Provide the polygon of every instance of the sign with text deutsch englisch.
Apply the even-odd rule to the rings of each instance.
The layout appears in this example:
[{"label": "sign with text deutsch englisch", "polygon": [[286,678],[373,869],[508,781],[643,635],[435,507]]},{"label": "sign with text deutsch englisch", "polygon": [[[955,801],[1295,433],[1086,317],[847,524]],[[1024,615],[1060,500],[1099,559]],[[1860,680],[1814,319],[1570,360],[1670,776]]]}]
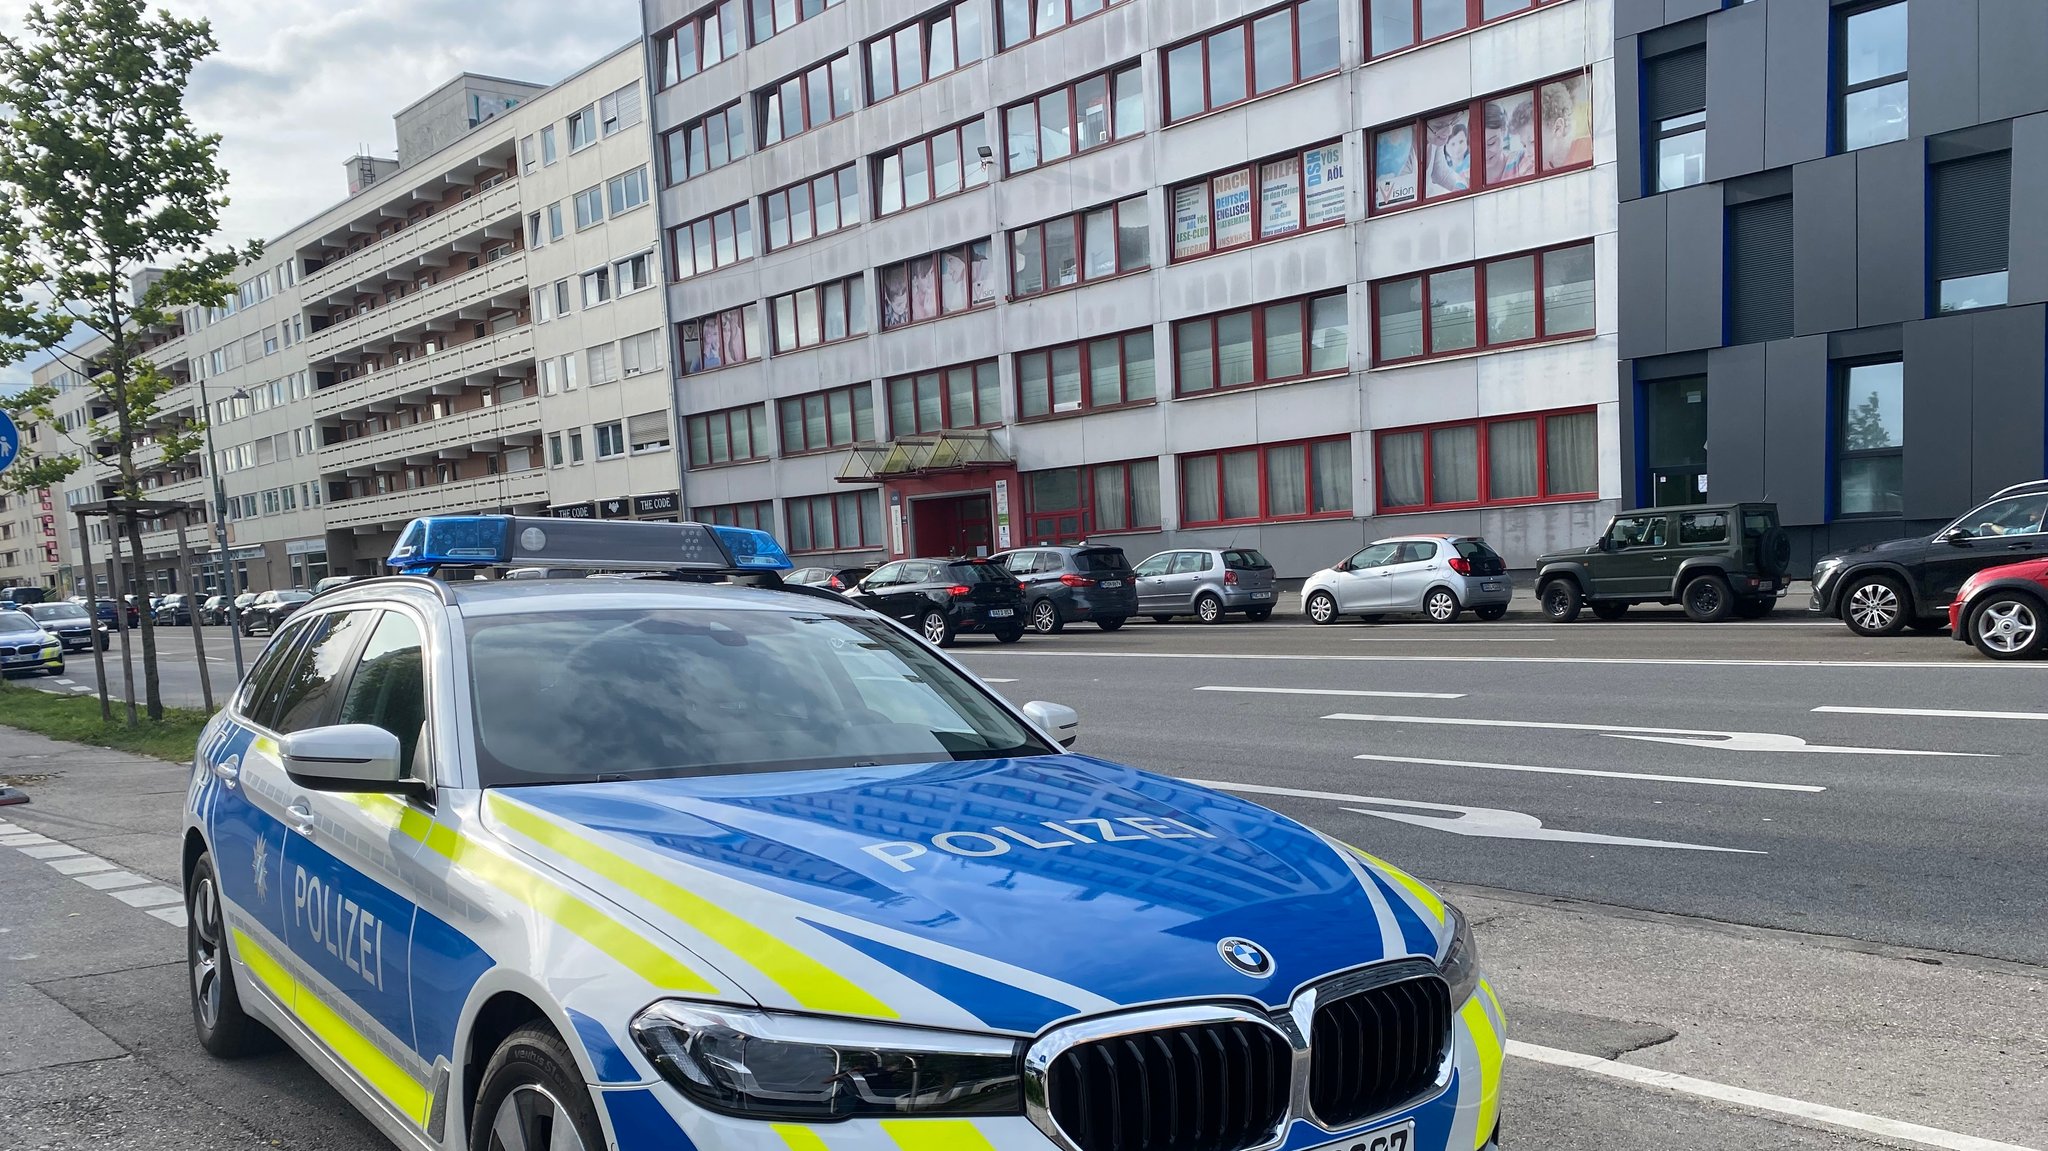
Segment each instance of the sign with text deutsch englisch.
[{"label": "sign with text deutsch englisch", "polygon": [[0,409],[0,473],[4,471],[15,462],[20,450],[20,433],[14,421],[6,411]]}]

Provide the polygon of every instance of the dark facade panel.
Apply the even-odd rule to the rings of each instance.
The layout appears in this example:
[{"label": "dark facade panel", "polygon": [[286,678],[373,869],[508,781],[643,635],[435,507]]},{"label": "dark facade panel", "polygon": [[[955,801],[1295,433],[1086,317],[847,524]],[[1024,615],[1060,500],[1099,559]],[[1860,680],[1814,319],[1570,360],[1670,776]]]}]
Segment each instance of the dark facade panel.
[{"label": "dark facade panel", "polygon": [[[2013,120],[2011,153],[2012,177],[2011,199],[2015,216],[2010,229],[2008,297],[2013,304],[2048,302],[2048,229],[2040,225],[2039,206],[2048,203],[2048,114],[2037,114]],[[2048,14],[2048,3],[2041,10]]]},{"label": "dark facade panel", "polygon": [[2048,5],[2036,0],[1979,0],[1977,26],[1978,42],[1979,117],[1985,120],[2002,119],[2048,110],[2048,69],[2042,66],[2048,58]]},{"label": "dark facade panel", "polygon": [[[1819,158],[1828,154],[1830,21],[1826,4],[1810,2],[1789,4],[1767,3],[1761,5],[1767,25],[1765,104],[1765,166],[1774,168]],[[1710,134],[1709,154],[1713,146]]]},{"label": "dark facade panel", "polygon": [[1914,3],[1908,5],[1908,65],[1911,132],[1916,135],[1935,134],[1978,123],[1978,0],[1944,0],[1936,4]]},{"label": "dark facade panel", "polygon": [[1847,209],[1856,199],[1856,156],[1846,155],[1813,161],[1794,167],[1794,332],[1805,336],[1856,327],[1858,314],[1857,230],[1855,213]]},{"label": "dark facade panel", "polygon": [[1662,26],[1666,19],[1665,0],[1613,0],[1613,13],[1614,31],[1617,38],[1626,37]]},{"label": "dark facade panel", "polygon": [[1907,321],[1926,316],[1926,175],[1923,139],[1917,137],[1855,152],[1857,171],[1856,217],[1858,241],[1859,325],[1866,326]]},{"label": "dark facade panel", "polygon": [[1618,247],[1618,354],[1625,359],[1659,354],[1666,350],[1666,208],[1669,197],[1657,196],[1620,203],[1618,213],[1620,235],[1627,239]]},{"label": "dark facade panel", "polygon": [[1782,525],[1809,526],[1825,522],[1827,508],[1829,392],[1828,340],[1823,336],[1807,336],[1762,345],[1766,354],[1763,415],[1766,497],[1778,503]]},{"label": "dark facade panel", "polygon": [[1977,316],[1965,314],[1918,321],[1904,325],[1904,409],[1903,508],[1906,519],[1940,519],[1958,514],[1971,497],[1973,486],[1973,445],[1972,384]]},{"label": "dark facade panel", "polygon": [[1723,0],[1665,0],[1665,23],[1674,23],[1721,10],[1724,6]]},{"label": "dark facade panel", "polygon": [[1767,345],[1756,344],[1712,350],[1709,354],[1707,404],[1710,497],[1715,500],[1760,500],[1768,497],[1766,443]]},{"label": "dark facade panel", "polygon": [[1765,6],[1747,5],[1708,21],[1707,84],[1709,112],[1705,171],[1707,180],[1713,181],[1760,171],[1765,167],[1766,21]]},{"label": "dark facade panel", "polygon": [[[2044,478],[2044,428],[2048,428],[2048,307],[2039,305],[1977,312],[1972,351],[1971,419],[1972,496],[1979,499],[2010,484]],[[1908,425],[1908,453],[1913,450],[1912,428]]]},{"label": "dark facade panel", "polygon": [[[1641,197],[1644,188],[1643,131],[1639,42],[1636,36],[1630,35],[1617,39],[1614,60],[1616,92],[1615,104],[1618,198],[1624,203]],[[1619,20],[1621,5],[1618,1],[1615,17]]]},{"label": "dark facade panel", "polygon": [[1665,351],[1682,351],[1716,347],[1724,341],[1724,195],[1719,185],[1708,184],[1674,191],[1661,197],[1666,203],[1667,219],[1665,281]]}]

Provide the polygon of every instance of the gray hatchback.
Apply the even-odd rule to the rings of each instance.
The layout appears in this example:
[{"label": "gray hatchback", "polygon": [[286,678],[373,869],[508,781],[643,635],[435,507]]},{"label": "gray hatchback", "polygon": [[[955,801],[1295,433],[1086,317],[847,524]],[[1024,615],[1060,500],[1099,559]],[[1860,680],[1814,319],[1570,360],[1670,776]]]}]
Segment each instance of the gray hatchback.
[{"label": "gray hatchback", "polygon": [[1192,615],[1207,625],[1222,622],[1228,613],[1238,612],[1254,622],[1270,618],[1276,599],[1273,565],[1257,550],[1246,548],[1187,549],[1158,553],[1136,567],[1139,612],[1163,623],[1177,616]]}]

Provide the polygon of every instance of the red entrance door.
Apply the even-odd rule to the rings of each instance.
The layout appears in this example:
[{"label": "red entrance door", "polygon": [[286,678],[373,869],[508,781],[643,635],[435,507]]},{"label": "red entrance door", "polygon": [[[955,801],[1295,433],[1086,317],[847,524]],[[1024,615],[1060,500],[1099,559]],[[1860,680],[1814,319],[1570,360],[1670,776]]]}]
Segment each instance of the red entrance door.
[{"label": "red entrance door", "polygon": [[932,498],[913,501],[911,548],[914,555],[926,557],[964,556],[971,557],[992,552],[993,532],[990,495],[982,494],[973,496]]}]

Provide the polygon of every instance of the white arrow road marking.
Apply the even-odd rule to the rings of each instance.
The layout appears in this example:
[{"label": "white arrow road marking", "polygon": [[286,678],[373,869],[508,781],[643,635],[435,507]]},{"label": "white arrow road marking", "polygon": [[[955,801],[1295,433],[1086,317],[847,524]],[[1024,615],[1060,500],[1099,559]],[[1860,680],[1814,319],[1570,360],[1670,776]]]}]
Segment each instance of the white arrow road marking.
[{"label": "white arrow road marking", "polygon": [[1527,773],[1550,774],[1716,786],[1807,793],[1820,793],[1828,790],[1824,786],[1657,774],[1593,770],[1368,754],[1360,754],[1353,759],[1364,761],[1492,770]]},{"label": "white arrow road marking", "polygon": [[1871,707],[1843,706],[1822,706],[1812,709],[1816,713],[1898,716],[1904,717],[1958,718],[2025,721],[2048,721],[2048,712],[2023,712]]},{"label": "white arrow road marking", "polygon": [[1328,720],[1456,726],[1594,732],[1616,738],[1737,751],[1825,753],[1840,754],[1996,758],[1997,754],[1880,748],[1813,745],[1796,736],[1768,733],[1634,727],[1620,725],[1437,717],[1339,713],[1322,717]]},{"label": "white arrow road marking", "polygon": [[1649,847],[1680,850],[1763,855],[1767,852],[1666,841],[1547,829],[1537,817],[1513,811],[1422,802],[1221,781],[1189,779],[1185,782],[1217,790],[1369,804],[1443,814],[1416,814],[1347,807],[1347,811],[1471,837]]},{"label": "white arrow road marking", "polygon": [[1201,686],[1193,690],[1204,692],[1317,696],[1389,698],[1440,700],[1453,700],[1466,698],[1465,693],[1449,693],[1324,689],[1228,686]]}]

